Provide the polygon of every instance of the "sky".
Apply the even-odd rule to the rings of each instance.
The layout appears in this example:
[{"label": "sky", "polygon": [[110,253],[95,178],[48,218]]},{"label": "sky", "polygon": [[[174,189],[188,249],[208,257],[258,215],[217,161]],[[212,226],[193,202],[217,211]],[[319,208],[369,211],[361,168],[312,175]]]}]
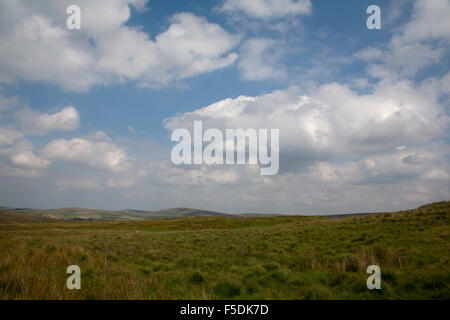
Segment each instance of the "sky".
[{"label": "sky", "polygon": [[[292,0],[151,1],[141,0],[41,0],[0,0],[0,206],[42,208],[81,207],[119,210],[128,208],[154,210],[176,207],[190,207],[233,213],[245,212],[319,214],[381,211],[407,209],[435,201],[450,200],[449,130],[450,92],[450,0],[444,0],[358,0],[336,1]],[[175,165],[171,160],[171,132],[178,128],[191,128],[195,120],[202,120],[204,128],[256,128],[276,128],[280,130],[280,171],[274,176],[261,176],[258,165]],[[74,4],[81,8],[81,29],[68,29],[66,8]],[[368,29],[366,25],[369,5],[380,6],[381,29]]]}]

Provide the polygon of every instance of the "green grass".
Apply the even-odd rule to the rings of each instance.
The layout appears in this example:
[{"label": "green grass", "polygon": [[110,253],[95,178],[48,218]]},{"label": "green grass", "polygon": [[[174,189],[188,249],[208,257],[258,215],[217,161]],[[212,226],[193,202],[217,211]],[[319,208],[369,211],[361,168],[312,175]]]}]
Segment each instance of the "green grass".
[{"label": "green grass", "polygon": [[[259,218],[194,217],[140,221],[85,221],[0,223],[0,299],[450,299],[450,269],[449,265],[450,231],[449,220],[450,202],[441,202],[402,212],[335,218],[284,216]],[[66,267],[73,263],[81,267],[82,289],[71,291],[66,288]],[[381,266],[382,290],[367,290],[365,269],[372,264]]]}]

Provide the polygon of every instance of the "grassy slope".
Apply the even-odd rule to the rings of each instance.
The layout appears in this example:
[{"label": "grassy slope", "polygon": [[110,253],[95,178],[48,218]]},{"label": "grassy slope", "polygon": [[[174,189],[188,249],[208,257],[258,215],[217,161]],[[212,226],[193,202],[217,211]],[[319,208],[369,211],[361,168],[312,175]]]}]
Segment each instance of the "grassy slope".
[{"label": "grassy slope", "polygon": [[53,221],[55,220],[49,217],[36,214],[31,215],[16,211],[5,209],[0,209],[0,224],[9,223],[15,223],[20,222],[18,223],[31,222],[46,222]]},{"label": "grassy slope", "polygon": [[[449,299],[450,201],[422,207],[413,211],[341,218],[297,217],[245,218],[194,217],[144,221],[102,221],[0,224],[0,299],[216,299],[223,298],[264,299],[409,299],[414,298]],[[82,271],[82,290],[70,291],[65,288],[67,265],[78,264]],[[382,274],[382,290],[369,291],[366,287],[366,267],[371,264],[379,264]]]}]

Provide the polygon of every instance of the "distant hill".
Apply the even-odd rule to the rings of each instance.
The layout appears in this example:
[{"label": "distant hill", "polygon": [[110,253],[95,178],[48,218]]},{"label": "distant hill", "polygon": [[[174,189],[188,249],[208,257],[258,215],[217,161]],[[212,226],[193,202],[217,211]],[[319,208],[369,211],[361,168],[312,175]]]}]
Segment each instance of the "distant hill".
[{"label": "distant hill", "polygon": [[356,213],[342,214],[324,215],[324,217],[335,218],[342,218],[355,216],[370,215],[376,214],[382,212],[371,212],[369,213]]},{"label": "distant hill", "polygon": [[81,208],[42,209],[21,209],[0,209],[0,221],[17,221],[33,220],[45,218],[44,221],[67,220],[83,221],[84,220],[138,220],[151,219],[174,218],[183,217],[202,216],[225,217],[236,217],[239,215],[235,215],[212,211],[188,208],[175,208],[156,211],[148,211],[129,209],[117,211]]},{"label": "distant hill", "polygon": [[10,209],[0,209],[0,224],[11,223],[24,222],[42,222],[57,221],[57,220],[49,217],[37,214],[27,214],[17,211],[13,211]]},{"label": "distant hill", "polygon": [[[81,208],[40,209],[18,208],[4,208],[0,207],[0,223],[13,222],[31,222],[63,220],[76,221],[101,220],[121,220],[125,221],[155,219],[174,218],[199,216],[222,217],[241,217],[251,218],[284,216],[281,214],[263,214],[253,213],[231,214],[213,211],[189,208],[174,208],[156,211],[151,211],[128,209],[118,211]],[[354,216],[371,215],[377,213],[351,213],[347,214],[323,215],[319,217],[342,218]],[[439,203],[434,203],[419,207],[418,210],[433,210],[446,201]]]}]

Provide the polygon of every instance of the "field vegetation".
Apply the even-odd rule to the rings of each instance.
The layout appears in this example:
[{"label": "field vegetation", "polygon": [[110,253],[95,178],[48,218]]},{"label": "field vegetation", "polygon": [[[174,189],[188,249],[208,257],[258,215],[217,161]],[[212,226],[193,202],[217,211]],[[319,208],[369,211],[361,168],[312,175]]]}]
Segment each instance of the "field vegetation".
[{"label": "field vegetation", "polygon": [[[48,221],[47,217],[31,221],[9,216],[0,220],[0,299],[450,299],[450,218],[450,202],[439,202],[408,211],[336,218],[324,217],[282,216],[264,217],[223,217],[201,216],[135,221]],[[381,290],[369,290],[366,286],[366,268],[373,263],[381,267]],[[82,290],[67,290],[66,285],[66,268],[73,264],[80,266]]]}]

